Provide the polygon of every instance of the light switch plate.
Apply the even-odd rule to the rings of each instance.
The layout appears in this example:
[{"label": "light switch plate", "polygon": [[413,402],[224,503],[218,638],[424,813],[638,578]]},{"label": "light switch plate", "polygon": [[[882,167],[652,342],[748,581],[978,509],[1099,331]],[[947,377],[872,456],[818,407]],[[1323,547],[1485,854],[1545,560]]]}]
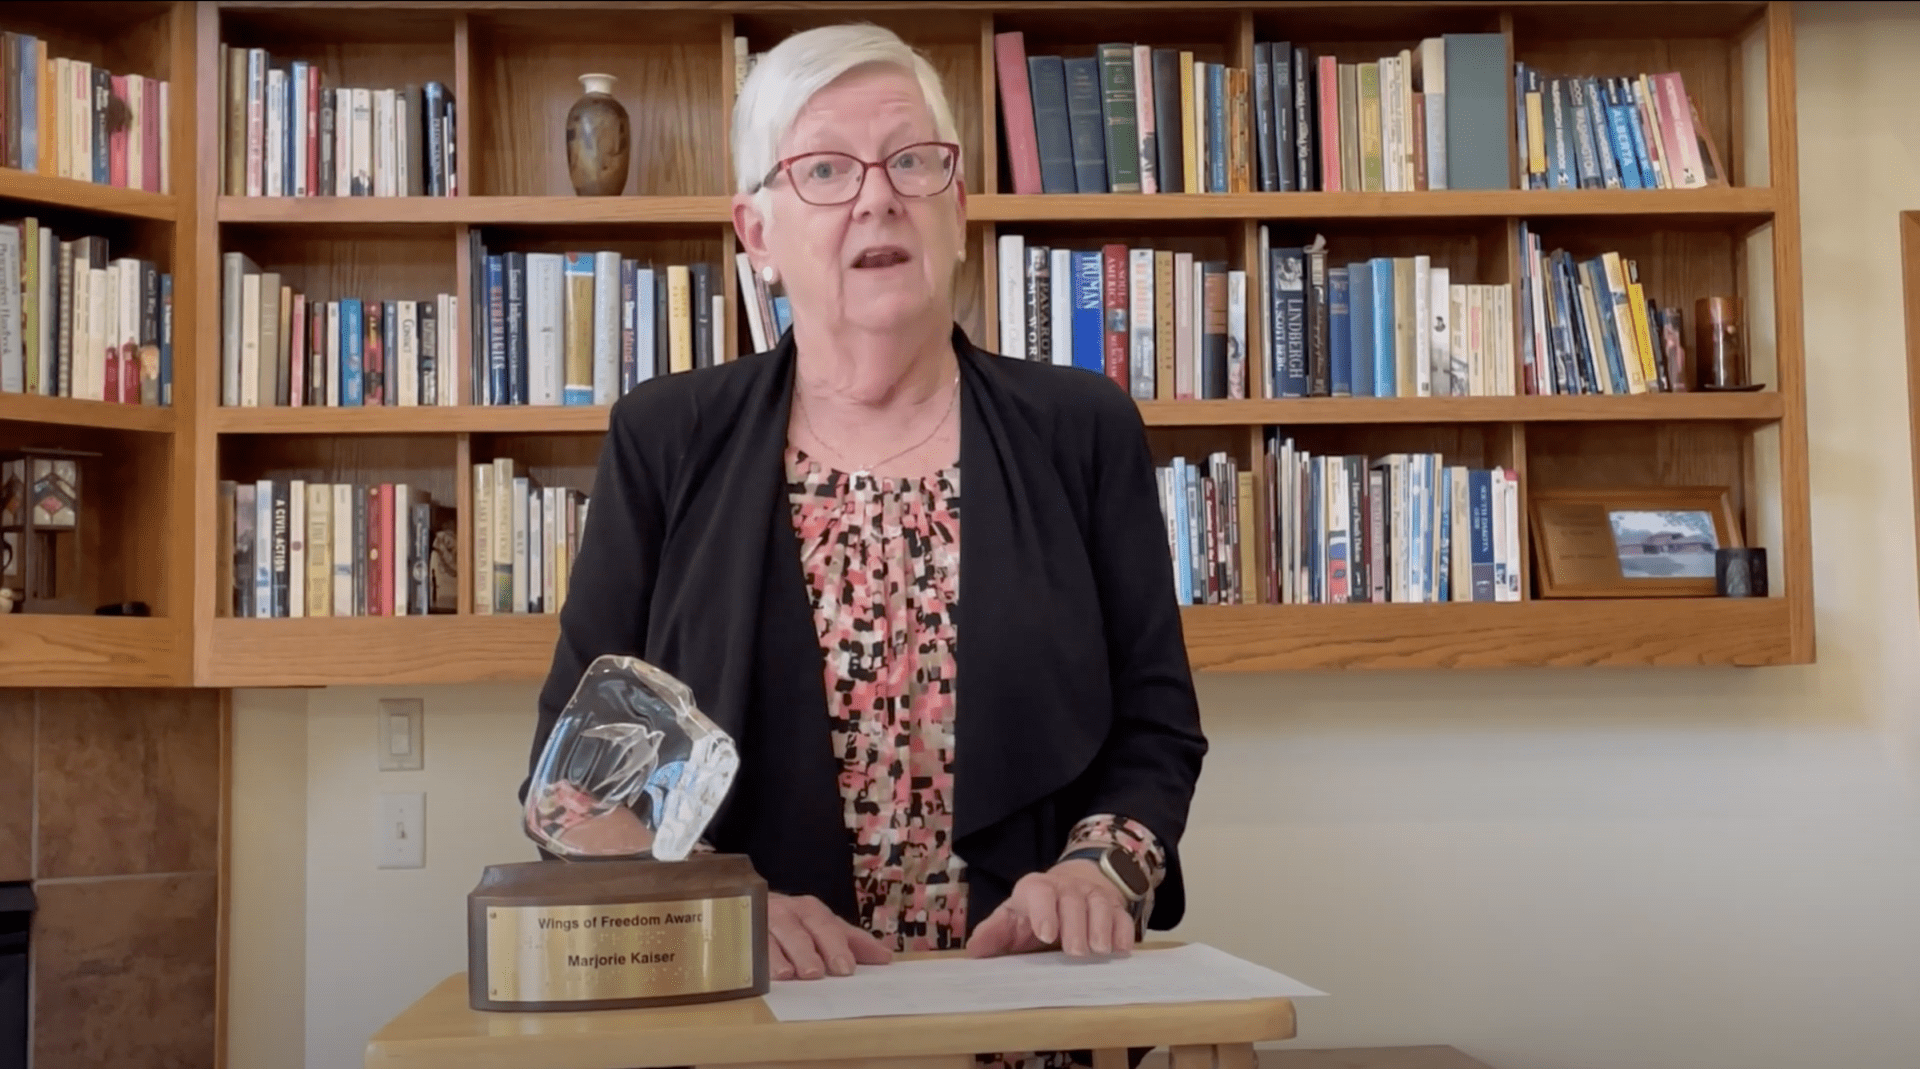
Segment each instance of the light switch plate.
[{"label": "light switch plate", "polygon": [[417,698],[403,699],[381,699],[378,719],[379,731],[376,742],[379,770],[384,771],[418,771],[424,768],[423,702]]},{"label": "light switch plate", "polygon": [[377,866],[382,869],[424,868],[424,792],[390,792],[380,794],[376,831]]}]

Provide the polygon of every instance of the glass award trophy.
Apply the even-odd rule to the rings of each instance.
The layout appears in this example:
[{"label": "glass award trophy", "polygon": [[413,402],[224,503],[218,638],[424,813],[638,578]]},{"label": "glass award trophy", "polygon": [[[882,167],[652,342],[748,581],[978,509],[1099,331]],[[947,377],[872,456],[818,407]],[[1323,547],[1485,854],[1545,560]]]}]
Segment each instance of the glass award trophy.
[{"label": "glass award trophy", "polygon": [[590,664],[558,719],[534,768],[523,811],[523,828],[549,860],[489,866],[469,899],[469,995],[474,1009],[528,1011],[628,1008],[752,997],[767,991],[766,887],[745,856],[711,853],[699,841],[734,781],[740,760],[731,738],[699,710],[688,687],[657,667],[634,657],[607,655]]}]

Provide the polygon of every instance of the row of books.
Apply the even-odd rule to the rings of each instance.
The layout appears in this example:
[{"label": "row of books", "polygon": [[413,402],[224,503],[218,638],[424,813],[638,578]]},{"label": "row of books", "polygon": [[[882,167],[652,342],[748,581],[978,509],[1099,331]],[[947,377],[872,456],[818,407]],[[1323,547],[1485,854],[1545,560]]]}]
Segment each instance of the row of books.
[{"label": "row of books", "polygon": [[1259,365],[1258,397],[1374,397],[1509,396],[1515,393],[1512,285],[1468,282],[1432,255],[1378,256],[1337,265],[1322,235],[1305,247],[1271,247],[1271,234],[1262,226],[1258,240],[1266,267],[1259,282],[1269,341]]},{"label": "row of books", "polygon": [[1311,453],[1276,429],[1269,429],[1254,467],[1247,469],[1234,455],[1220,450],[1197,462],[1178,456],[1156,470],[1173,569],[1176,600],[1183,605],[1242,604],[1303,604],[1518,601],[1520,593],[1518,482],[1513,469],[1447,464],[1439,453],[1394,453],[1376,457]]},{"label": "row of books", "polygon": [[1020,234],[1000,234],[998,248],[999,350],[1003,356],[1077,367],[1107,375],[1138,399],[1246,397],[1247,275],[1224,261],[1187,252],[1110,243],[1086,250],[1031,244]]},{"label": "row of books", "polygon": [[1680,379],[1685,362],[1681,309],[1659,305],[1647,295],[1635,261],[1612,250],[1584,259],[1560,249],[1544,253],[1539,233],[1521,229],[1523,319],[1521,337],[1528,392],[1539,394],[1628,394],[1685,391],[1693,385]]},{"label": "row of books", "polygon": [[225,195],[283,197],[456,196],[455,110],[452,91],[442,82],[408,83],[398,88],[337,85],[311,60],[276,57],[264,49],[221,45],[219,57],[221,114],[219,158]]},{"label": "row of books", "polygon": [[1449,464],[1440,453],[1412,452],[1374,456],[1313,453],[1276,428],[1266,432],[1262,457],[1261,515],[1274,517],[1259,549],[1275,564],[1264,571],[1267,601],[1286,604],[1372,602],[1520,601],[1520,516],[1517,472],[1511,468]]},{"label": "row of books", "polygon": [[723,360],[727,309],[719,271],[709,263],[660,264],[623,256],[618,251],[494,252],[483,246],[478,229],[471,232],[474,294],[482,295],[473,308],[473,405],[608,405],[639,383],[657,376],[706,367]]},{"label": "row of books", "polygon": [[132,256],[111,256],[107,239],[100,236],[62,237],[35,217],[0,222],[0,392],[155,406],[171,405],[173,376],[173,278],[152,261]]},{"label": "row of books", "polygon": [[232,591],[225,614],[245,618],[347,617],[423,615],[456,612],[458,538],[453,508],[434,503],[427,491],[401,483],[324,483],[293,479],[221,480],[218,485],[218,588]]},{"label": "row of books", "polygon": [[458,403],[451,354],[458,351],[458,298],[444,293],[422,300],[335,299],[318,301],[293,288],[279,272],[263,271],[245,253],[229,252],[223,256],[221,375],[221,404],[231,407],[350,407],[448,405]]},{"label": "row of books", "polygon": [[1602,77],[1546,75],[1524,63],[1515,64],[1516,130],[1522,189],[1685,189],[1727,184],[1726,170],[1679,72]]},{"label": "row of books", "polygon": [[1252,69],[1196,58],[1194,51],[1121,42],[1100,42],[1090,55],[1028,54],[1023,32],[995,34],[995,71],[1013,193],[1371,191],[1510,188],[1504,141],[1506,43],[1501,34],[1447,34],[1368,62],[1349,63],[1284,41],[1255,43]]},{"label": "row of books", "polygon": [[166,160],[170,149],[170,98],[168,81],[137,74],[115,74],[101,64],[50,55],[48,41],[31,34],[8,31],[0,34],[0,165],[29,172],[163,194],[172,192]]},{"label": "row of books", "polygon": [[[1307,246],[1274,246],[1265,226],[1259,228],[1259,269],[1254,274],[1188,252],[1109,243],[1085,250],[1031,243],[1021,234],[1000,234],[998,269],[999,352],[1009,357],[1073,366],[1109,376],[1137,399],[1230,399],[1292,397],[1509,396],[1516,392],[1512,286],[1455,281],[1451,269],[1427,255],[1371,258],[1332,267],[1323,236]],[[1264,345],[1249,359],[1249,314],[1264,317]]]},{"label": "row of books", "polygon": [[472,611],[477,614],[556,614],[564,606],[571,569],[586,522],[589,496],[571,487],[544,486],[540,480],[507,457],[472,466],[474,586]]}]

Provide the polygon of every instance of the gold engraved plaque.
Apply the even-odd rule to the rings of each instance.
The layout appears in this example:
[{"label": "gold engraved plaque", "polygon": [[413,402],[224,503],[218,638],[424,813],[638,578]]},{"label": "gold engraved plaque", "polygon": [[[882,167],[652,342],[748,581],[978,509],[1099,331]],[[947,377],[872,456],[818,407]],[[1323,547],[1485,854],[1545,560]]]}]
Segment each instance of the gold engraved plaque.
[{"label": "gold engraved plaque", "polygon": [[624,1008],[716,1001],[764,995],[768,987],[765,884],[743,856],[703,854],[678,862],[647,861],[539,862],[490,866],[468,900],[468,988],[473,1009],[501,1011],[563,1011]]},{"label": "gold engraved plaque", "polygon": [[745,895],[728,898],[679,900],[627,905],[490,907],[487,912],[488,964],[487,988],[491,1000],[518,1002],[574,1002],[710,994],[748,988],[753,983],[753,902]]}]

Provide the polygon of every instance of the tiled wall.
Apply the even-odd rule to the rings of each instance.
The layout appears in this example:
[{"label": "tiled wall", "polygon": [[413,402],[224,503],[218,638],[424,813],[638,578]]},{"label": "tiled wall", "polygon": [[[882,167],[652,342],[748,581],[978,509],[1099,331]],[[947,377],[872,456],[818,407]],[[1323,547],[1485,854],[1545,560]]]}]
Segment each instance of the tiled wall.
[{"label": "tiled wall", "polygon": [[110,1066],[212,1066],[215,1052],[218,832],[221,783],[220,695],[207,691],[75,690],[0,690],[0,880],[34,879],[38,904],[34,932],[34,1069],[91,1069]]}]

